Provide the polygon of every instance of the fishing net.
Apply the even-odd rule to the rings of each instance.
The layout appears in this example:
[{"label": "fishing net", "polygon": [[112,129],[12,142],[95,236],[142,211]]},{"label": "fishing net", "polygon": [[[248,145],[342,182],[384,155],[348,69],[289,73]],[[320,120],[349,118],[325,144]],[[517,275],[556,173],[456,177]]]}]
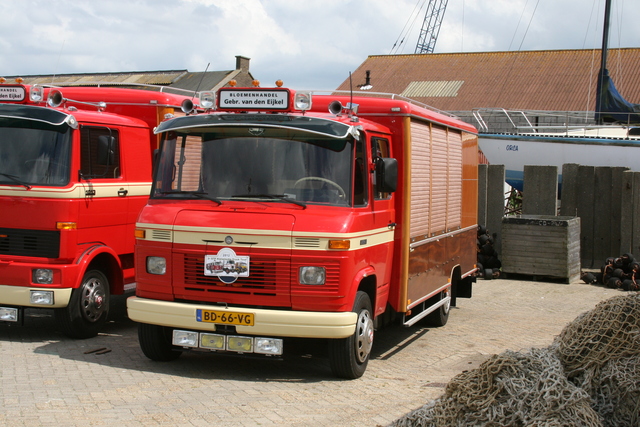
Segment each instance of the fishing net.
[{"label": "fishing net", "polygon": [[476,369],[459,374],[447,384],[444,395],[391,423],[392,427],[426,426],[636,426],[640,424],[640,294],[633,293],[603,301],[592,310],[579,316],[565,328],[549,347],[522,352],[506,351],[487,360]]},{"label": "fishing net", "polygon": [[600,303],[592,310],[581,315],[563,329],[552,345],[564,367],[567,378],[573,383],[587,392],[593,400],[593,406],[604,419],[603,426],[640,426],[640,294],[632,293],[626,296],[617,296]]}]

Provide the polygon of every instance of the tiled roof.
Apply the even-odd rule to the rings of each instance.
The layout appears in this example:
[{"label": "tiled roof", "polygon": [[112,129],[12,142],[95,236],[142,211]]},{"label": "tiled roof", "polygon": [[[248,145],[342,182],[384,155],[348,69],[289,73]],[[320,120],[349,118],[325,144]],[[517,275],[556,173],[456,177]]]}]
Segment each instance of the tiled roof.
[{"label": "tiled roof", "polygon": [[[596,79],[600,66],[600,50],[574,50],[502,52],[435,54],[379,55],[369,56],[352,75],[353,88],[365,81],[365,72],[369,70],[373,92],[398,93],[444,111],[469,111],[475,108],[494,108],[569,111],[593,111],[595,106]],[[640,104],[640,48],[609,49],[607,67],[619,92],[630,102]],[[349,90],[348,78],[338,89]]]},{"label": "tiled roof", "polygon": [[23,79],[24,84],[35,84],[61,86],[95,85],[114,86],[134,86],[139,85],[164,86],[182,90],[193,91],[214,90],[229,83],[230,79],[235,79],[239,85],[249,86],[254,78],[249,70],[250,58],[242,56],[236,56],[236,69],[232,70],[196,72],[190,72],[186,70],[171,70],[99,73],[85,73],[50,75],[34,75],[4,76],[9,82],[18,77]]},{"label": "tiled roof", "polygon": [[[18,76],[23,78],[25,84],[38,84],[59,85],[63,86],[68,85],[89,85],[98,84],[106,82],[113,84],[119,83],[124,85],[131,84],[170,85],[189,72],[186,70],[171,70],[169,71],[122,72],[106,73],[67,74],[55,75],[34,75]],[[12,77],[7,78],[12,80]]]}]

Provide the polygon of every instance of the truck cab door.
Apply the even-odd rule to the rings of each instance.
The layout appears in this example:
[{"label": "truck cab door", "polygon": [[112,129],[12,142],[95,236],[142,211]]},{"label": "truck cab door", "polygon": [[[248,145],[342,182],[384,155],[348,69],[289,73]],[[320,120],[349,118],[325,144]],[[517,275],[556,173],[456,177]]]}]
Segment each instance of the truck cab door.
[{"label": "truck cab door", "polygon": [[[129,209],[128,195],[129,191],[128,184],[122,175],[120,153],[120,135],[117,129],[100,126],[83,126],[81,130],[79,179],[84,193],[84,200],[80,203],[79,210],[78,233],[79,243],[99,241],[113,248],[119,253],[128,239],[127,232],[127,213]],[[109,232],[104,232],[108,228]]]},{"label": "truck cab door", "polygon": [[[382,163],[396,164],[394,159],[390,159],[390,141],[388,137],[372,136],[369,141],[371,157],[369,161],[369,185],[371,189],[370,211],[371,215],[371,227],[375,230],[388,230],[390,241],[387,241],[385,250],[376,250],[373,265],[376,271],[378,285],[375,311],[376,315],[384,312],[388,295],[393,263],[393,241],[395,226],[397,220],[391,191],[383,185],[383,180],[378,176],[384,168],[377,167]],[[381,159],[390,160],[390,162],[385,162]]]}]

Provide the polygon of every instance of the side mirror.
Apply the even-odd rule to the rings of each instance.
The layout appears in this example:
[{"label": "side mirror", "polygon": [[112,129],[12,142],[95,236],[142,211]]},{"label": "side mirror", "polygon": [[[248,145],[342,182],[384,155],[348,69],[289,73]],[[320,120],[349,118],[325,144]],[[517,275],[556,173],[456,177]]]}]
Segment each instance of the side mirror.
[{"label": "side mirror", "polygon": [[98,137],[97,146],[97,162],[99,165],[103,165],[107,166],[115,164],[115,138],[111,136],[102,135]]},{"label": "side mirror", "polygon": [[385,193],[391,193],[396,191],[398,178],[398,167],[397,160],[393,158],[378,158],[376,161],[376,181],[377,191]]}]

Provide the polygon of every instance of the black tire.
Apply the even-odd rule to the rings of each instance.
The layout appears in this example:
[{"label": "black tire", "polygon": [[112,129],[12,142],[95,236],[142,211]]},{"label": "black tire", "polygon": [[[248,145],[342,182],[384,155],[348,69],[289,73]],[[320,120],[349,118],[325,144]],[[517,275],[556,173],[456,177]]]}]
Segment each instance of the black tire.
[{"label": "black tire", "polygon": [[73,290],[67,307],[55,310],[55,317],[59,327],[64,334],[71,338],[80,339],[86,339],[96,336],[102,328],[107,320],[109,309],[110,289],[108,280],[104,274],[98,270],[90,270],[85,273],[79,288]]},{"label": "black tire", "polygon": [[358,314],[356,329],[353,335],[347,338],[329,340],[329,358],[331,369],[334,375],[341,378],[354,379],[361,377],[365,372],[370,356],[374,333],[372,310],[372,305],[369,296],[364,292],[359,291],[356,295],[353,311]]},{"label": "black tire", "polygon": [[[433,312],[425,317],[425,323],[430,326],[439,327],[446,325],[448,321],[451,306],[450,301],[441,306]],[[451,290],[449,289],[448,291],[442,292],[436,297],[434,299],[434,304],[440,301],[450,294]]]},{"label": "black tire", "polygon": [[493,278],[493,269],[491,268],[486,268],[484,271],[484,275],[483,275],[485,280],[492,280]]},{"label": "black tire", "polygon": [[172,330],[166,327],[140,323],[138,326],[138,337],[140,346],[145,356],[152,360],[164,362],[175,360],[180,357],[182,352],[172,345]]}]

